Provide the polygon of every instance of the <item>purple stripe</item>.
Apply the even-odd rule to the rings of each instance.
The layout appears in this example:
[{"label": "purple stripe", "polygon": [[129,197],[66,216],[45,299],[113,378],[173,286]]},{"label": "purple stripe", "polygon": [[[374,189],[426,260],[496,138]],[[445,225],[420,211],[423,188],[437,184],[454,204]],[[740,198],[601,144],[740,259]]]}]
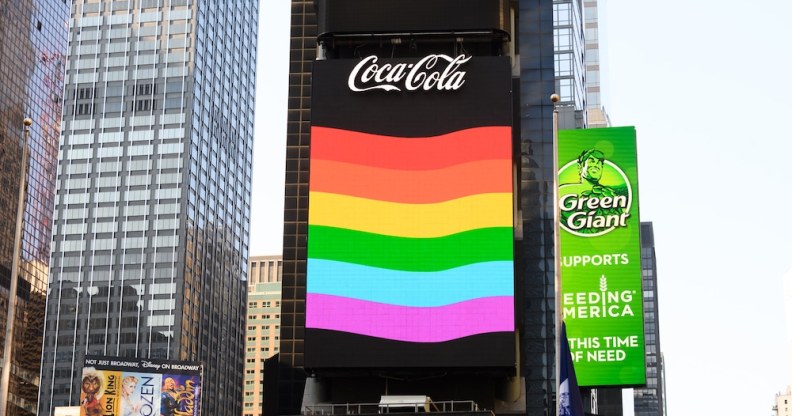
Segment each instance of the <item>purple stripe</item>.
[{"label": "purple stripe", "polygon": [[412,342],[443,342],[483,333],[502,332],[514,332],[514,323],[513,296],[499,296],[474,299],[439,307],[411,307],[385,304],[336,296],[308,293],[306,305],[306,328],[312,328],[339,331],[387,339]]}]

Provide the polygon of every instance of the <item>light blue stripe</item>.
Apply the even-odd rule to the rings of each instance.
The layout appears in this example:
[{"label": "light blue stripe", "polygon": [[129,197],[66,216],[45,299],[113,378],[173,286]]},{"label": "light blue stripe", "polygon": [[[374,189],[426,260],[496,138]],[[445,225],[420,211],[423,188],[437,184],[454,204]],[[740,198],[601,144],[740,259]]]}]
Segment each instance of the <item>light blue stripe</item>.
[{"label": "light blue stripe", "polygon": [[514,296],[513,274],[513,263],[508,261],[498,261],[478,263],[438,272],[410,272],[385,269],[321,259],[308,259],[308,276],[307,289],[308,293],[332,295],[393,305],[423,307],[441,306],[478,298],[497,296]]}]

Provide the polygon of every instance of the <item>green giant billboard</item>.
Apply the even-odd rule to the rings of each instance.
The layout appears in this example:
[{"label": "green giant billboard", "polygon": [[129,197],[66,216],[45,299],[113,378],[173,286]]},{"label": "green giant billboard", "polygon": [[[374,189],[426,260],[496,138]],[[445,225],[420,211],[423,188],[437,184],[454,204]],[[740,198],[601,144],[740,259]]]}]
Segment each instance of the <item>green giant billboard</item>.
[{"label": "green giant billboard", "polygon": [[638,200],[635,127],[614,128],[559,131],[558,137],[558,201],[560,228],[561,297],[560,304],[563,318],[566,323],[570,349],[580,386],[645,385],[645,351],[642,307],[640,225]]}]

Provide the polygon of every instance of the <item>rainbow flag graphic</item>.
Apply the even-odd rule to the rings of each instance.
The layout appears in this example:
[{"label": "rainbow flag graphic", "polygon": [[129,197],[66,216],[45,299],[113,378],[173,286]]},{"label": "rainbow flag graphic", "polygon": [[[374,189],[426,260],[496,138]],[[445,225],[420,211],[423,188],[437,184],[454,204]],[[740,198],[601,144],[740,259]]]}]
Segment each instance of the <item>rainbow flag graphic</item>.
[{"label": "rainbow flag graphic", "polygon": [[511,126],[485,126],[468,128],[431,137],[395,137],[313,125],[311,129],[311,142],[306,314],[306,328],[347,333],[380,339],[412,343],[440,343],[488,333],[513,333],[514,326],[513,208]]}]

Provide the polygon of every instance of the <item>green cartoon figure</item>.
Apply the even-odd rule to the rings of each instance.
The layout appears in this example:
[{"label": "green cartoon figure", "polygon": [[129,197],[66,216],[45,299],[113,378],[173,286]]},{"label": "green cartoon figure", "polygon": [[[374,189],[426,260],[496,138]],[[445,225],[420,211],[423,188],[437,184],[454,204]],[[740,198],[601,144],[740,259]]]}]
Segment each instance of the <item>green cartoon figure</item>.
[{"label": "green cartoon figure", "polygon": [[578,182],[562,184],[559,189],[559,206],[561,213],[561,225],[569,231],[580,234],[599,234],[607,231],[615,227],[624,226],[628,217],[629,199],[629,191],[625,181],[607,185],[600,182],[607,167],[604,152],[594,148],[583,150],[577,160],[579,178]]}]

